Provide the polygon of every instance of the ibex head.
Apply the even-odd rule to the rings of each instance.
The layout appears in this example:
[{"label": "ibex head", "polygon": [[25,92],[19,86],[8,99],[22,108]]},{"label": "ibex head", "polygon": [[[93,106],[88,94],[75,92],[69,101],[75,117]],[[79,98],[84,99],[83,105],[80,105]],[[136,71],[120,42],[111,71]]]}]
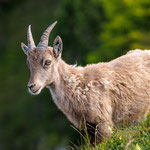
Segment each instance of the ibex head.
[{"label": "ibex head", "polygon": [[27,63],[30,70],[31,75],[28,84],[28,88],[30,93],[35,95],[39,94],[44,87],[51,84],[53,82],[55,74],[54,73],[54,72],[57,68],[58,65],[57,65],[61,56],[63,44],[61,39],[58,35],[55,39],[54,42],[53,47],[49,47],[48,44],[49,37],[50,33],[56,24],[58,22],[55,22],[46,29],[41,37],[39,44],[38,44],[36,48],[32,35],[31,30],[31,26],[29,25],[27,33],[28,46],[27,46],[23,43],[21,43],[21,46],[24,52],[27,56]]}]

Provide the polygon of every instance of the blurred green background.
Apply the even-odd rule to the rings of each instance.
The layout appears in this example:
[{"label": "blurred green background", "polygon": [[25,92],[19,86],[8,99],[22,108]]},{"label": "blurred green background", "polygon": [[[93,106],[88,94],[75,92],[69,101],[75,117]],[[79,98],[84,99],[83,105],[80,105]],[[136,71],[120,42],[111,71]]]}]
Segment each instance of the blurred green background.
[{"label": "blurred green background", "polygon": [[50,37],[49,42],[51,46],[56,35],[61,35],[64,45],[63,58],[67,63],[72,64],[78,63],[80,65],[84,65],[88,63],[93,63],[101,61],[108,61],[126,53],[129,50],[137,48],[146,49],[150,49],[150,0],[84,0],[4,0],[0,0],[0,150],[48,150],[61,149],[79,141],[80,141],[78,133],[70,126],[71,124],[55,105],[52,100],[49,91],[45,89],[37,96],[31,96],[27,90],[27,84],[30,74],[30,73],[26,65],[26,57],[22,51],[20,45],[21,41],[27,44],[27,28],[30,23],[32,26],[32,31],[35,42],[37,44],[44,30],[52,23],[57,20],[58,22]]}]

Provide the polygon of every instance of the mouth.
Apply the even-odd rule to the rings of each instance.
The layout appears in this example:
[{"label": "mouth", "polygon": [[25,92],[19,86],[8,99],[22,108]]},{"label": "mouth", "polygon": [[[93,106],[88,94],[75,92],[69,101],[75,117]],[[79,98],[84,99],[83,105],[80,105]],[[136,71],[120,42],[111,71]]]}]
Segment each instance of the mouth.
[{"label": "mouth", "polygon": [[41,92],[42,88],[41,86],[40,88],[39,88],[35,90],[28,89],[31,94],[33,95],[37,95]]}]

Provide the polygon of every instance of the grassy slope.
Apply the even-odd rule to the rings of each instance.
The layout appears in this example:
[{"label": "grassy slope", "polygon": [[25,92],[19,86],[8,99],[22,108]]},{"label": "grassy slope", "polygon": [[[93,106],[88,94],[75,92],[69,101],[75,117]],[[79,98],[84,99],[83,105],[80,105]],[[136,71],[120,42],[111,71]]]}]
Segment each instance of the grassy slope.
[{"label": "grassy slope", "polygon": [[150,150],[150,114],[148,114],[147,119],[144,123],[144,121],[139,124],[133,125],[129,127],[125,127],[121,129],[119,128],[114,129],[113,133],[111,138],[100,144],[95,148],[91,148],[91,146],[88,139],[88,136],[85,136],[81,135],[82,143],[83,144],[79,147],[75,145],[74,144],[74,148],[70,148],[68,149],[77,150]]}]

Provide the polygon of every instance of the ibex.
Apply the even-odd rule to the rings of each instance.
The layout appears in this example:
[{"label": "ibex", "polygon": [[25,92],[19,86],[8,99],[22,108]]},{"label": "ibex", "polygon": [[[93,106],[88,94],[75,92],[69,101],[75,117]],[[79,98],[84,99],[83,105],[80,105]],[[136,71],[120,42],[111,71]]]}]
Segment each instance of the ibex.
[{"label": "ibex", "polygon": [[62,39],[58,36],[54,39],[53,47],[48,46],[49,34],[56,24],[58,22],[55,22],[47,28],[41,37],[39,44],[36,47],[31,32],[31,26],[28,27],[27,36],[28,46],[22,43],[21,46],[24,52],[27,56],[27,63],[31,73],[31,76],[28,85],[29,92],[34,95],[39,94],[44,87],[48,87],[55,103],[58,107],[77,128],[84,129],[86,128],[89,134],[92,143],[96,139],[98,143],[111,136],[111,128],[118,125],[122,125],[124,123],[128,123],[137,122],[146,118],[147,113],[149,112],[150,106],[150,51],[146,50],[138,50],[130,51],[125,55],[106,63],[91,64],[84,67],[69,65],[62,60],[61,57],[63,46]]}]

